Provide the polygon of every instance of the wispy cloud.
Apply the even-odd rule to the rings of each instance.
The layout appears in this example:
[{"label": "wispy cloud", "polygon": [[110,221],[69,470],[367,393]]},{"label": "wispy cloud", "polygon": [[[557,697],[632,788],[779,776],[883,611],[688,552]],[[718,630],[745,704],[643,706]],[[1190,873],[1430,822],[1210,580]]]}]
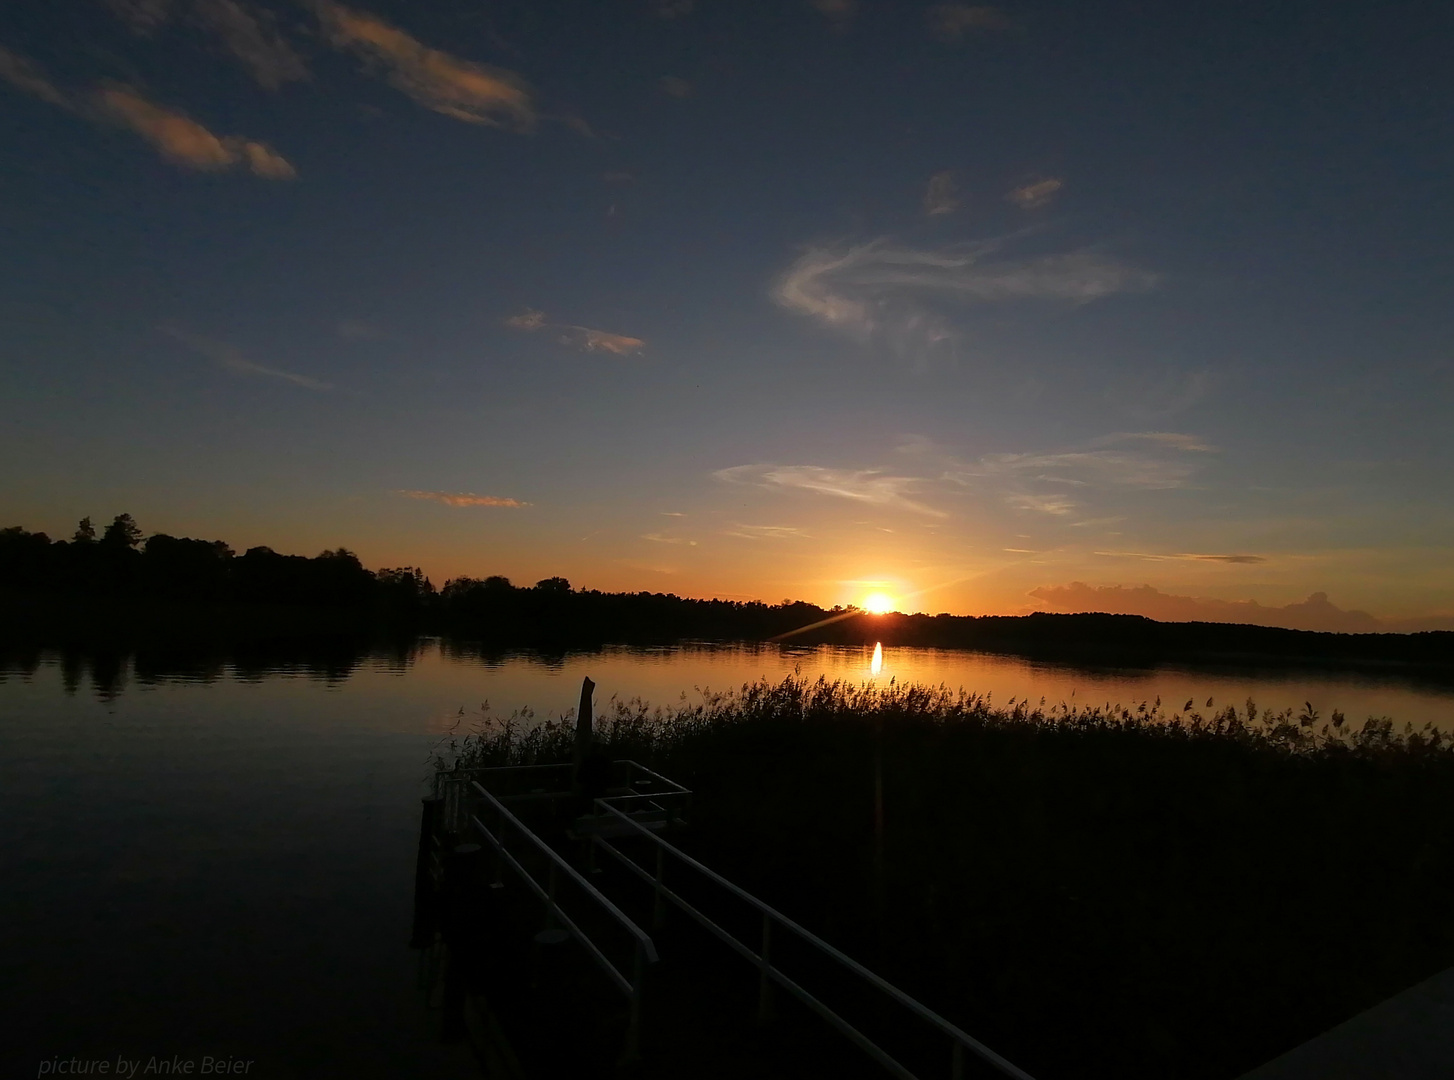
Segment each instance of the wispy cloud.
[{"label": "wispy cloud", "polygon": [[533,505],[515,499],[469,493],[455,493],[439,491],[400,490],[393,493],[399,496],[413,499],[432,501],[456,508],[475,507],[506,508],[521,508]]},{"label": "wispy cloud", "polygon": [[173,17],[175,6],[173,0],[106,0],[106,5],[119,17],[125,21],[135,30],[140,33],[148,33],[166,24]]},{"label": "wispy cloud", "polygon": [[291,164],[267,144],[237,136],[219,136],[181,112],[156,104],[131,87],[119,84],[105,85],[91,92],[67,92],[53,83],[38,64],[0,46],[0,78],[21,91],[98,124],[119,124],[133,131],[155,147],[166,160],[183,167],[201,171],[223,171],[242,165],[254,174],[269,179],[292,179],[298,174]]},{"label": "wispy cloud", "polygon": [[466,60],[428,46],[375,15],[328,0],[313,0],[312,6],[331,45],[354,53],[369,67],[385,72],[389,83],[425,107],[462,121],[526,132],[534,127],[537,114],[529,88],[520,77],[509,71]]},{"label": "wispy cloud", "polygon": [[1072,515],[1079,505],[1067,497],[1059,495],[1040,495],[1023,493],[1006,496],[1006,501],[1016,509],[1058,516]]},{"label": "wispy cloud", "polygon": [[229,53],[244,65],[262,87],[274,90],[288,82],[307,79],[309,72],[302,59],[277,29],[275,19],[271,12],[233,0],[193,0],[191,19],[217,37]]},{"label": "wispy cloud", "polygon": [[998,8],[986,5],[971,5],[959,3],[942,3],[930,7],[926,13],[927,22],[932,33],[941,40],[952,43],[961,40],[968,32],[1002,30],[1010,28],[1012,24],[1009,18]]},{"label": "wispy cloud", "polygon": [[1002,453],[985,455],[973,462],[964,463],[948,472],[950,477],[962,482],[981,477],[1006,477],[1072,487],[1106,485],[1160,489],[1169,489],[1183,486],[1194,471],[1194,465],[1186,460],[1130,451],[1106,450],[1085,450],[1053,453]]},{"label": "wispy cloud", "polygon": [[557,332],[557,340],[561,343],[592,352],[600,351],[622,356],[632,355],[641,350],[647,343],[642,339],[592,328],[570,324],[558,324],[550,322],[543,311],[527,309],[521,313],[504,320],[505,325],[513,329],[529,332],[545,329]]},{"label": "wispy cloud", "polygon": [[694,547],[698,545],[697,541],[681,537],[675,537],[657,533],[642,534],[641,539],[656,543],[671,545],[678,545]]},{"label": "wispy cloud", "polygon": [[1033,209],[1047,204],[1052,201],[1063,186],[1063,180],[1051,178],[1013,189],[1006,195],[1007,199],[1024,209]]},{"label": "wispy cloud", "polygon": [[[1195,435],[1173,432],[1121,432],[1095,439],[1075,448],[1049,451],[988,453],[969,460],[920,437],[911,438],[897,449],[927,473],[934,471],[937,482],[995,497],[1017,510],[1067,519],[1081,514],[1084,508],[1114,492],[1171,490],[1189,486],[1208,455],[1216,451],[1212,445]],[[1083,527],[1112,524],[1121,518],[1094,517],[1065,523]]]},{"label": "wispy cloud", "polygon": [[1090,446],[1100,446],[1130,443],[1145,443],[1186,452],[1216,452],[1217,448],[1199,437],[1183,433],[1154,431],[1152,432],[1120,432],[1101,437],[1091,441]]},{"label": "wispy cloud", "polygon": [[1252,554],[1213,554],[1191,553],[1153,553],[1126,551],[1094,551],[1093,554],[1101,557],[1128,558],[1146,561],[1190,561],[1215,562],[1227,564],[1251,565],[1264,563],[1268,561],[1266,557]]},{"label": "wispy cloud", "polygon": [[726,531],[724,535],[754,540],[812,539],[805,530],[797,527],[777,525],[753,525],[737,523],[731,530]]},{"label": "wispy cloud", "polygon": [[913,497],[924,482],[918,478],[889,475],[880,470],[847,470],[808,465],[751,464],[718,470],[711,475],[720,482],[744,484],[777,491],[805,491],[892,509],[906,510],[937,517],[945,516],[943,512]]},{"label": "wispy cloud", "polygon": [[923,201],[925,212],[932,217],[952,213],[960,206],[952,173],[947,169],[934,174],[929,180]]},{"label": "wispy cloud", "polygon": [[267,144],[237,136],[218,136],[183,113],[155,104],[130,87],[116,85],[101,88],[96,97],[97,106],[104,114],[147,140],[168,160],[175,164],[202,171],[220,171],[243,165],[256,175],[268,179],[291,179],[297,175],[293,166]]},{"label": "wispy cloud", "polygon": [[528,308],[519,314],[509,317],[504,320],[505,325],[512,328],[527,331],[534,331],[547,325],[544,311]]},{"label": "wispy cloud", "polygon": [[884,238],[866,244],[843,247],[809,248],[775,283],[771,295],[781,306],[863,339],[880,337],[899,351],[956,340],[956,331],[935,306],[984,304],[1034,300],[1087,303],[1120,293],[1145,291],[1155,286],[1157,276],[1091,250],[1022,258],[1002,257],[1005,240],[991,240],[924,249],[905,247]]},{"label": "wispy cloud", "polygon": [[180,18],[217,39],[223,48],[244,66],[261,86],[274,91],[289,81],[308,79],[309,73],[303,60],[279,30],[274,13],[248,0],[106,0],[108,7],[140,34],[149,35],[165,25]]},{"label": "wispy cloud", "polygon": [[0,77],[18,89],[50,104],[69,110],[75,110],[70,97],[53,84],[40,66],[31,60],[0,46]]},{"label": "wispy cloud", "polygon": [[174,326],[165,325],[158,328],[161,332],[189,347],[226,370],[239,374],[275,379],[314,391],[330,391],[336,388],[332,384],[307,376],[261,365],[247,359],[240,349],[229,344],[186,332]]}]

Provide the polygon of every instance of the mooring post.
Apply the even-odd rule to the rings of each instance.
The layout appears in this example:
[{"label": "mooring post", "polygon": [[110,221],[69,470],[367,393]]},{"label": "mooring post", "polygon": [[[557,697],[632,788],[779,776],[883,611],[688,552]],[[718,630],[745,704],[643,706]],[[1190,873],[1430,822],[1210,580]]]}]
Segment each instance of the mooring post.
[{"label": "mooring post", "polygon": [[583,678],[579,704],[577,712],[572,762],[572,788],[578,794],[583,790],[582,779],[582,768],[590,752],[593,735],[593,713],[592,696],[595,685],[589,677]]},{"label": "mooring post", "polygon": [[444,858],[444,886],[442,890],[442,927],[447,950],[445,965],[444,994],[441,1036],[444,1041],[452,1041],[463,1036],[465,1029],[464,1003],[467,990],[467,973],[469,965],[479,960],[473,954],[469,907],[483,854],[480,844],[467,843],[458,845]]},{"label": "mooring post", "polygon": [[438,896],[433,875],[433,851],[439,822],[443,807],[443,797],[436,795],[421,798],[422,809],[420,833],[416,865],[413,929],[410,948],[425,948],[433,941],[437,925]]}]

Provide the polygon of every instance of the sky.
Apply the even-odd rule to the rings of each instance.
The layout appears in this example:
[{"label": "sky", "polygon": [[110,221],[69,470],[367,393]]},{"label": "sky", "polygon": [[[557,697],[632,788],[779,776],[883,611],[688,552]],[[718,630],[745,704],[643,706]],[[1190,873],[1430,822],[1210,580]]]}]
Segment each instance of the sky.
[{"label": "sky", "polygon": [[1448,67],[1454,8],[1432,4],[891,3],[886,0],[350,0],[10,0],[0,15],[0,517],[57,536],[128,511],[144,529],[306,554],[345,545],[371,566],[419,565],[433,580],[502,573],[520,584],[559,574],[579,587],[847,605],[883,593],[901,610],[973,614],[1100,610],[1347,630],[1454,628],[1454,79]]}]

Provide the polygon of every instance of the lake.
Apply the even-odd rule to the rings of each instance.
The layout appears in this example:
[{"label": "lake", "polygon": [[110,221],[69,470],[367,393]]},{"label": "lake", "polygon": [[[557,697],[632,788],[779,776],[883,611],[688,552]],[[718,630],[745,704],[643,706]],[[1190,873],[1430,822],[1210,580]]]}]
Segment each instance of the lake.
[{"label": "lake", "polygon": [[[140,1062],[159,1059],[252,1061],[249,1077],[472,1076],[467,1051],[437,1043],[415,987],[415,956],[407,950],[418,809],[432,747],[451,730],[470,725],[484,702],[499,717],[529,706],[538,722],[574,707],[583,675],[597,681],[597,702],[640,697],[661,705],[792,673],[867,681],[872,650],[847,648],[711,647],[616,649],[546,658],[524,655],[480,656],[464,646],[428,639],[389,652],[238,659],[64,655],[44,652],[0,660],[0,862],[7,900],[0,941],[9,980],[5,1075],[38,1076],[44,1061]],[[1008,702],[1136,705],[1159,698],[1168,706],[1255,702],[1263,709],[1341,709],[1355,724],[1372,715],[1454,731],[1454,687],[1396,676],[1317,671],[1240,673],[1229,669],[1088,670],[950,650],[888,649],[876,678],[963,687]]]}]

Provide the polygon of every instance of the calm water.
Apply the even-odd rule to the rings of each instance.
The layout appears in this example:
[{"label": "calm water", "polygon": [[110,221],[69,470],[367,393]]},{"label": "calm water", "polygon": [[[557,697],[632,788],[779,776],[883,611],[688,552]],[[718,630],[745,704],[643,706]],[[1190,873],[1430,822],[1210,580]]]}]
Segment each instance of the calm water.
[{"label": "calm water", "polygon": [[[614,696],[666,703],[793,672],[868,680],[871,652],[857,649],[693,648],[572,655],[550,661],[520,655],[484,660],[427,640],[403,655],[338,657],[310,664],[172,665],[164,658],[88,661],[45,654],[9,664],[0,687],[0,856],[6,900],[0,943],[8,986],[4,1076],[35,1076],[51,1058],[127,1061],[176,1056],[201,1063],[204,1056],[253,1060],[249,1077],[470,1076],[465,1050],[437,1045],[415,991],[413,957],[407,949],[418,803],[432,745],[485,701],[498,716],[529,706],[541,720],[573,707],[584,674],[598,682],[598,702]],[[1009,698],[1081,703],[1239,703],[1252,696],[1261,708],[1339,708],[1356,722],[1371,714],[1454,731],[1454,687],[1334,673],[1240,674],[1229,671],[1087,671],[953,651],[889,649],[877,678],[950,685]]]}]

